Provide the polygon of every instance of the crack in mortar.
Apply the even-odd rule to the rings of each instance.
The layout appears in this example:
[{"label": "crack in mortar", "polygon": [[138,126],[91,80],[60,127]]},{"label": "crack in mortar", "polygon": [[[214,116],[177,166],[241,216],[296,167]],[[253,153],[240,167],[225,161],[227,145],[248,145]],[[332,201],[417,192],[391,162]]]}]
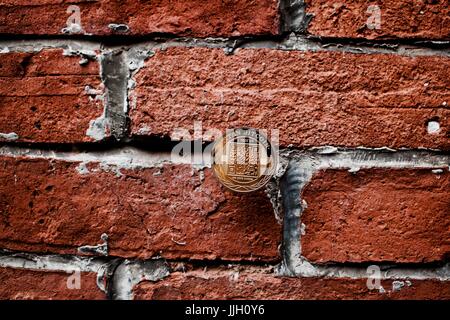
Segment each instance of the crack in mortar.
[{"label": "crack in mortar", "polygon": [[[283,262],[278,266],[277,273],[281,276],[328,277],[367,278],[367,269],[363,267],[349,266],[345,264],[324,266],[312,264],[301,255],[301,236],[304,232],[304,226],[301,222],[301,215],[307,205],[300,197],[302,189],[308,184],[316,171],[331,168],[340,168],[355,172],[362,168],[428,168],[433,171],[438,168],[442,170],[443,166],[450,170],[450,156],[422,150],[417,151],[411,150],[396,151],[388,149],[382,150],[365,149],[361,150],[340,150],[335,147],[330,146],[304,151],[296,151],[284,150],[281,155],[290,160],[286,173],[282,178],[280,182],[281,191],[283,196],[284,223],[283,234]],[[392,265],[383,267],[382,279],[427,279],[450,280],[450,262],[443,266],[434,268],[410,268]]]}]

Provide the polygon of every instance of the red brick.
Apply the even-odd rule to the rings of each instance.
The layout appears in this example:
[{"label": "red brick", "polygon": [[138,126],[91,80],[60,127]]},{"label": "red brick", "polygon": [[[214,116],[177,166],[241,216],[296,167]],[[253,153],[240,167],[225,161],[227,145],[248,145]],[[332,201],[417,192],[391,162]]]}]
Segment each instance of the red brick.
[{"label": "red brick", "polygon": [[428,169],[400,169],[396,170],[378,169],[365,169],[353,174],[343,170],[329,170],[317,172],[302,193],[302,197],[307,203],[307,208],[300,218],[306,227],[305,235],[301,235],[302,255],[311,261],[318,263],[341,262],[377,262],[418,263],[444,261],[450,256],[450,174],[446,168],[442,174],[434,174]]},{"label": "red brick", "polygon": [[203,174],[188,165],[166,165],[161,168],[121,169],[121,177],[111,170],[102,170],[99,164],[88,164],[91,173],[81,175],[77,170],[78,163],[37,159],[2,157],[0,164],[0,247],[20,251],[64,253],[76,254],[78,246],[101,244],[100,235],[105,232],[109,237],[110,255],[131,258],[147,258],[158,255],[168,258],[274,261],[278,259],[278,246],[281,235],[281,228],[276,222],[270,202],[264,192],[241,195],[224,190],[210,170],[206,169]]},{"label": "red brick", "polygon": [[[306,0],[307,8],[307,13],[314,15],[308,29],[309,33],[323,37],[352,38],[379,39],[431,39],[446,40],[450,39],[450,7],[447,0],[426,1],[388,0],[374,2],[362,1],[332,2],[324,0]],[[367,10],[370,5],[379,5],[381,16],[381,29],[371,29],[367,27],[367,19],[373,15]]]},{"label": "red brick", "polygon": [[102,86],[99,73],[99,67],[97,61],[91,61],[86,65],[80,65],[80,56],[64,56],[63,51],[56,48],[33,53],[20,53],[16,52],[0,54],[0,133],[6,134],[15,133],[19,138],[14,141],[27,142],[85,142],[94,140],[86,134],[91,121],[101,116],[103,112],[103,103],[87,95],[85,88],[89,86],[102,92]]},{"label": "red brick", "polygon": [[[145,135],[147,131],[155,135],[169,135],[178,127],[192,129],[194,121],[202,121],[204,131],[213,128],[221,130],[243,126],[280,130],[280,145],[285,146],[306,147],[324,145],[381,147],[381,146],[414,148],[421,147],[449,149],[450,141],[448,137],[450,113],[448,106],[450,95],[447,89],[450,85],[450,60],[444,57],[432,56],[413,57],[385,54],[356,54],[340,52],[305,52],[262,49],[240,49],[233,55],[225,55],[221,49],[198,48],[172,48],[156,53],[136,75],[137,87],[131,94],[131,98],[136,100],[136,106],[131,111],[132,135]],[[435,119],[440,122],[441,130],[435,134],[427,134],[427,121]]]},{"label": "red brick", "polygon": [[381,293],[377,290],[368,290],[366,279],[353,279],[345,278],[341,279],[321,278],[297,278],[277,277],[267,274],[242,272],[236,277],[237,273],[228,271],[195,271],[186,273],[174,273],[160,282],[143,282],[136,286],[134,292],[134,298],[140,300],[156,300],[183,299],[202,300],[237,299],[286,300],[317,300],[384,299],[407,299],[411,300],[420,299],[441,299],[445,300],[450,298],[450,281],[445,282],[430,280],[411,280],[411,286],[406,285],[398,291],[392,291],[392,280],[385,280],[380,283],[387,292]]},{"label": "red brick", "polygon": [[0,268],[0,299],[5,300],[64,300],[68,299],[73,300],[101,300],[106,298],[105,293],[100,290],[96,284],[96,273],[80,272],[80,289],[69,289],[67,283],[71,284],[69,277],[75,276],[73,272],[68,273],[56,271],[31,270],[7,268]]},{"label": "red brick", "polygon": [[[273,35],[279,32],[278,0],[253,0],[249,1],[239,0],[232,1],[214,0],[205,1],[201,0],[159,0],[148,2],[133,0],[120,1],[116,0],[102,0],[96,1],[86,0],[76,1],[72,3],[61,3],[61,1],[51,0],[44,1],[32,0],[25,3],[21,0],[8,0],[0,5],[0,34],[19,34],[52,35],[64,34],[62,29],[66,27],[70,14],[66,12],[70,5],[77,5],[80,9],[81,25],[83,29],[81,33],[89,35],[109,35],[113,34],[140,35],[162,33],[168,33],[183,36],[205,37],[212,36]],[[129,32],[117,32],[108,27],[111,24],[126,24],[129,28]]]}]

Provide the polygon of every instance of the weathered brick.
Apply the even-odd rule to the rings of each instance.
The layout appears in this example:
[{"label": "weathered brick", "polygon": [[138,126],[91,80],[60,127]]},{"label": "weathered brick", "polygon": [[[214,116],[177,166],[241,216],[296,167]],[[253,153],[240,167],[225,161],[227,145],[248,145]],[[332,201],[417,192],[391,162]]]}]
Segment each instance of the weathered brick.
[{"label": "weathered brick", "polygon": [[392,280],[383,280],[381,284],[386,292],[381,294],[378,290],[368,290],[366,279],[354,279],[344,278],[340,279],[324,278],[297,278],[275,277],[270,274],[228,271],[194,271],[186,273],[174,273],[160,282],[142,282],[134,288],[134,298],[140,300],[197,299],[201,300],[234,299],[289,300],[310,300],[371,299],[440,299],[445,300],[450,298],[450,281],[419,280],[411,280],[410,286],[405,284],[399,291],[392,291]]},{"label": "weathered brick", "polygon": [[[130,96],[137,101],[130,114],[132,121],[131,132],[135,135],[170,135],[178,127],[192,129],[194,121],[202,121],[203,130],[214,128],[221,130],[243,126],[280,130],[280,145],[285,146],[306,147],[324,145],[382,147],[380,146],[416,148],[420,147],[450,149],[449,130],[450,110],[448,106],[450,81],[450,60],[444,57],[434,56],[415,57],[385,54],[358,54],[326,51],[316,52],[285,51],[264,49],[240,49],[233,55],[225,55],[222,49],[198,48],[171,48],[156,53],[136,75],[137,86]],[[432,134],[427,133],[427,124],[431,119],[440,122],[440,131]]]},{"label": "weathered brick", "polygon": [[[90,126],[90,121],[99,118],[103,112],[103,103],[91,96],[86,91],[87,86],[99,91],[99,95],[103,91],[99,73],[99,67],[97,61],[90,61],[85,65],[80,65],[80,56],[64,56],[61,49],[49,49],[31,53],[14,52],[6,53],[0,53],[0,133],[6,135],[15,133],[15,137],[10,139],[22,142],[52,142],[65,143],[94,141],[87,135],[87,131]],[[0,140],[6,140],[4,136],[0,135]]]},{"label": "weathered brick", "polygon": [[[66,12],[71,4],[80,7],[80,14],[82,31],[76,32],[88,35],[138,35],[167,33],[184,36],[206,37],[212,36],[273,35],[279,32],[278,0],[253,0],[249,1],[239,0],[211,0],[207,1],[199,0],[160,0],[148,2],[135,0],[101,0],[97,1],[85,0],[73,2],[53,0],[32,0],[25,3],[21,0],[5,0],[0,5],[0,34],[20,34],[51,35],[64,34],[63,29],[67,27],[67,21],[71,14]],[[110,27],[111,24],[128,26],[116,30]]]},{"label": "weathered brick", "polygon": [[76,288],[77,283],[69,278],[77,276],[73,271],[68,273],[56,271],[33,270],[6,268],[0,268],[0,299],[6,300],[62,300],[66,299],[87,300],[101,300],[106,298],[105,293],[100,290],[96,284],[96,273],[82,272],[79,273],[80,287]]},{"label": "weathered brick", "polygon": [[[322,37],[355,38],[378,39],[433,39],[446,40],[450,39],[450,7],[447,0],[422,1],[392,0],[386,0],[374,2],[362,1],[332,2],[324,0],[306,0],[307,7],[306,12],[314,16],[308,27],[308,33]],[[369,7],[374,5],[378,6],[381,18],[379,28],[375,26],[370,18],[375,16],[376,10]]]},{"label": "weathered brick", "polygon": [[0,164],[0,247],[20,251],[64,253],[76,254],[79,246],[101,244],[100,236],[104,233],[108,235],[109,252],[112,256],[147,258],[158,255],[168,258],[274,261],[278,259],[278,247],[282,229],[276,222],[270,202],[264,192],[245,195],[234,194],[221,187],[209,169],[198,171],[189,165],[165,165],[159,168],[122,169],[91,163],[86,165],[90,172],[79,173],[79,163],[52,160],[2,157]]},{"label": "weathered brick", "polygon": [[450,173],[444,168],[442,173],[434,173],[428,169],[363,169],[353,174],[347,171],[330,169],[318,172],[302,192],[302,197],[307,203],[307,208],[300,218],[306,227],[305,234],[301,236],[302,254],[311,261],[318,263],[341,262],[377,262],[418,263],[442,261],[448,259],[450,251]]}]

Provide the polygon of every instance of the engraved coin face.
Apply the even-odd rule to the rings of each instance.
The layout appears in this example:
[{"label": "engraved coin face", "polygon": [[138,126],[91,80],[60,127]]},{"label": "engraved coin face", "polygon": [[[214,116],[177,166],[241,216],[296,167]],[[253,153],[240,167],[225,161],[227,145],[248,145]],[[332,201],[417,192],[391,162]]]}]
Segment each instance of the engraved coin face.
[{"label": "engraved coin face", "polygon": [[262,188],[268,182],[275,172],[276,166],[276,159],[273,148],[267,138],[259,131],[255,129],[242,128],[238,129],[227,130],[227,133],[216,141],[212,150],[213,170],[216,176],[223,185],[232,190],[238,192],[250,192]]}]

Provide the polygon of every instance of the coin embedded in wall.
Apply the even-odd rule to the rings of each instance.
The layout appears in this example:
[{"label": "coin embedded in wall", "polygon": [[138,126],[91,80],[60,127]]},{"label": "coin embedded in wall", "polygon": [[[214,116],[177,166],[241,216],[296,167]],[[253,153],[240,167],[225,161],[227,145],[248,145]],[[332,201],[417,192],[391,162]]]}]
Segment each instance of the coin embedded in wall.
[{"label": "coin embedded in wall", "polygon": [[274,149],[266,136],[257,129],[245,128],[229,130],[216,141],[212,150],[213,166],[213,170],[217,178],[223,185],[232,190],[238,192],[249,192],[257,190],[266,185],[275,172],[277,164]]}]

